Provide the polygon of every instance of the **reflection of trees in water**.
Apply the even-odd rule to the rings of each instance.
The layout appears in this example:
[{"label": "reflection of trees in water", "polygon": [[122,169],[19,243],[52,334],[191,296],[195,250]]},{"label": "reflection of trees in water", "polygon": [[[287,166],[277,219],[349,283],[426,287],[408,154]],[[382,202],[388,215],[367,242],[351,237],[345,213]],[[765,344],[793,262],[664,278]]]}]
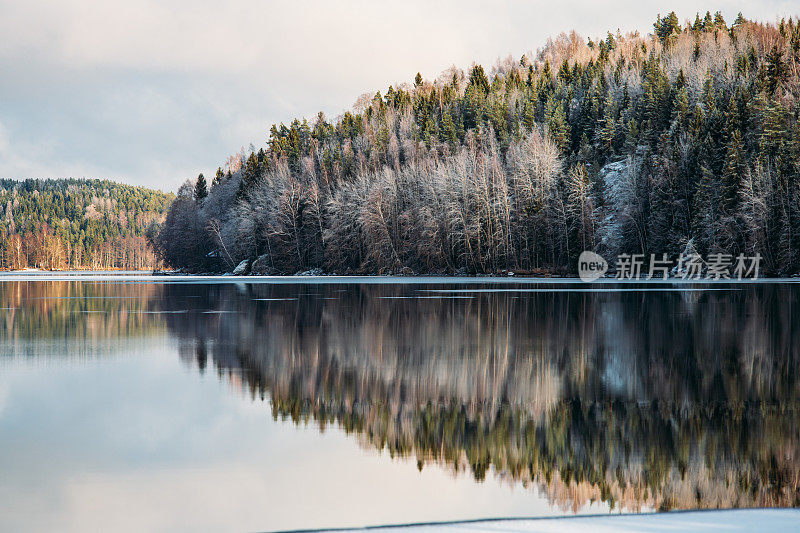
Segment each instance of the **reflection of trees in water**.
[{"label": "reflection of trees in water", "polygon": [[151,335],[157,331],[163,331],[163,325],[153,312],[158,305],[161,286],[152,284],[33,280],[29,281],[0,281],[0,355],[11,356],[17,355],[38,356],[43,351],[49,354],[66,354],[72,357],[109,352],[109,346],[118,343],[121,339]]},{"label": "reflection of trees in water", "polygon": [[387,286],[223,286],[166,288],[170,291],[195,291],[206,308],[237,313],[167,315],[168,326],[182,341],[187,356],[194,349],[199,362],[211,357],[220,372],[234,372],[253,394],[271,397],[274,416],[325,425],[336,424],[368,446],[388,450],[392,455],[415,456],[421,468],[427,462],[445,464],[457,471],[468,470],[480,481],[490,469],[509,479],[536,485],[555,502],[571,508],[599,499],[631,509],[798,505],[800,388],[794,375],[798,366],[798,328],[791,319],[800,291],[787,286],[765,285],[685,297],[685,293],[477,293],[470,299],[401,299],[424,287]]}]

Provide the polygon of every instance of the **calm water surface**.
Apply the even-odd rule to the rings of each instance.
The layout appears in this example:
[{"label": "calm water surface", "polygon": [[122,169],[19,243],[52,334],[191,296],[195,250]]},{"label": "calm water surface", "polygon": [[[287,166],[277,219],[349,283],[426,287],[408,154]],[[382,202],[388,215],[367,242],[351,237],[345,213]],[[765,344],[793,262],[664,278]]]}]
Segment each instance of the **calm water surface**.
[{"label": "calm water surface", "polygon": [[0,277],[0,530],[270,530],[511,516],[534,516],[702,508],[800,506],[800,283],[604,284],[413,280],[409,283],[340,280],[267,283],[245,279],[193,281],[139,277],[106,278]]}]

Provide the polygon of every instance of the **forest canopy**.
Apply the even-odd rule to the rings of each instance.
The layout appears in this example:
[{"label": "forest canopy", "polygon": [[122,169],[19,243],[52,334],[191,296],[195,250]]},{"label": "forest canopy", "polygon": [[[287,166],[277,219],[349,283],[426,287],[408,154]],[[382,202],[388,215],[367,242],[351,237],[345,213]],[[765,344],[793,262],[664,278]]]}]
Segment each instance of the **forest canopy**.
[{"label": "forest canopy", "polygon": [[360,98],[354,109],[331,121],[323,115],[271,126],[265,146],[231,156],[210,181],[187,182],[180,190],[155,241],[165,263],[190,270],[229,271],[246,259],[248,272],[286,274],[312,269],[341,273],[414,273],[572,272],[582,250],[593,250],[606,257],[627,253],[678,255],[690,246],[701,253],[761,254],[763,272],[785,276],[800,272],[800,76],[800,26],[795,18],[767,24],[741,16],[728,23],[718,11],[681,22],[674,12],[655,20],[652,34],[610,32],[603,38],[584,38],[573,32],[550,39],[537,53],[501,60],[489,70],[477,64],[464,71],[454,67],[430,81],[417,74],[413,82]]},{"label": "forest canopy", "polygon": [[40,268],[45,269],[153,269],[160,261],[147,240],[147,231],[156,232],[156,225],[163,220],[175,195],[105,180],[66,179],[24,180],[0,179],[0,269]]}]

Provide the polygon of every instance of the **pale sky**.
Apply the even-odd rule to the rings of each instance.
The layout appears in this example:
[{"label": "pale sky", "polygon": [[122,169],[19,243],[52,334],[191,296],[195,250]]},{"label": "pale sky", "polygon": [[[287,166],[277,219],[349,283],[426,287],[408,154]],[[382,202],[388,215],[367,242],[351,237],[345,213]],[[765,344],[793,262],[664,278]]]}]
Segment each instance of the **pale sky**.
[{"label": "pale sky", "polygon": [[[539,49],[549,36],[574,29],[585,36],[604,36],[607,30],[651,32],[656,15],[674,9],[681,20],[694,18],[697,2],[678,0],[669,3],[625,0],[459,1],[258,1],[156,0],[119,2],[111,0],[0,0],[0,177],[98,177],[170,190],[201,172],[209,175],[241,146],[264,147],[271,124],[290,121],[294,117],[314,117],[319,110],[332,118],[351,108],[358,96],[412,80],[417,71],[430,80],[452,65],[467,69],[474,61],[490,66],[499,58]],[[722,12],[729,24],[740,10],[747,18],[768,21],[800,14],[796,0],[736,1],[711,0],[701,9]]]}]

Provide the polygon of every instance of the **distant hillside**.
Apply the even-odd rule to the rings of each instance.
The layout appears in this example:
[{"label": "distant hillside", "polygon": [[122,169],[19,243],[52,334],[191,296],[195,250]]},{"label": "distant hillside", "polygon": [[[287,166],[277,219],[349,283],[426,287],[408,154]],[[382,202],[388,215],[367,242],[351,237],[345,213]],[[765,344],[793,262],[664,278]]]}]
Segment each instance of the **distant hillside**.
[{"label": "distant hillside", "polygon": [[0,179],[0,269],[36,268],[49,269],[148,269],[157,265],[157,258],[147,243],[146,234],[149,225],[162,221],[175,195],[105,180],[65,179],[24,180]]},{"label": "distant hillside", "polygon": [[252,259],[251,272],[291,273],[317,268],[340,273],[437,273],[574,271],[581,250],[592,250],[610,259],[622,254],[668,254],[673,261],[691,245],[701,254],[761,255],[763,273],[786,275],[800,273],[800,26],[795,18],[767,24],[742,17],[726,22],[720,13],[700,13],[685,22],[672,13],[655,19],[652,35],[618,32],[587,39],[574,33],[555,36],[536,54],[500,61],[492,68],[450,69],[433,81],[418,75],[412,82],[361,98],[353,110],[332,121],[323,116],[273,127],[263,148],[236,156],[218,171],[208,192],[204,179],[181,189],[157,241],[166,262],[198,270],[231,269],[245,259]]}]

